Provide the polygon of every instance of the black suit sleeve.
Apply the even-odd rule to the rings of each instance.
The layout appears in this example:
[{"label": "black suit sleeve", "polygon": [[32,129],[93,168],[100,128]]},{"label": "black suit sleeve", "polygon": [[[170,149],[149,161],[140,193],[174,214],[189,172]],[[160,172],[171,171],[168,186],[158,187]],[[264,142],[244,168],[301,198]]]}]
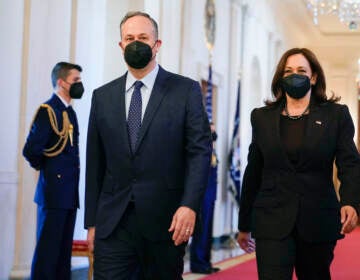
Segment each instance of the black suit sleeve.
[{"label": "black suit sleeve", "polygon": [[99,124],[98,124],[96,116],[96,91],[94,91],[92,98],[92,102],[89,119],[87,139],[86,160],[85,204],[85,216],[84,220],[85,228],[95,226],[95,221],[97,205],[98,200],[100,193],[106,165],[102,141],[101,140],[98,129]]},{"label": "black suit sleeve", "polygon": [[251,114],[252,136],[252,141],[249,147],[248,157],[248,161],[243,178],[240,200],[239,219],[238,223],[238,227],[239,231],[246,232],[251,232],[251,216],[253,204],[260,186],[261,182],[261,178],[263,166],[263,157],[261,152],[257,145],[256,134],[256,124],[255,120],[256,108]]},{"label": "black suit sleeve", "polygon": [[207,115],[202,102],[202,96],[200,86],[198,82],[192,82],[191,87],[187,95],[185,127],[185,160],[186,164],[185,177],[185,189],[181,204],[182,206],[186,206],[197,212],[199,210],[206,187],[210,164],[210,159],[212,150],[211,133]]},{"label": "black suit sleeve", "polygon": [[340,186],[340,201],[342,205],[352,205],[357,211],[359,210],[360,196],[360,157],[353,140],[354,134],[354,125],[347,107],[343,104],[340,117],[341,119],[339,126],[337,147],[336,154],[336,165],[338,169],[338,177],[341,183]]}]

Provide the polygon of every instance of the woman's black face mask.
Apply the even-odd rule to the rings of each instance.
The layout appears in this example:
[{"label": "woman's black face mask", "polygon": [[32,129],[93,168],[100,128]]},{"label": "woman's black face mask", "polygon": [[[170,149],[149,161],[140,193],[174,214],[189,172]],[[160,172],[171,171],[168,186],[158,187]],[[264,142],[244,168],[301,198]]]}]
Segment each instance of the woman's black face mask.
[{"label": "woman's black face mask", "polygon": [[305,96],[306,94],[309,90],[311,86],[309,77],[305,75],[293,74],[290,75],[285,77],[283,77],[280,81],[280,83],[284,91],[291,97],[295,99],[299,99]]}]

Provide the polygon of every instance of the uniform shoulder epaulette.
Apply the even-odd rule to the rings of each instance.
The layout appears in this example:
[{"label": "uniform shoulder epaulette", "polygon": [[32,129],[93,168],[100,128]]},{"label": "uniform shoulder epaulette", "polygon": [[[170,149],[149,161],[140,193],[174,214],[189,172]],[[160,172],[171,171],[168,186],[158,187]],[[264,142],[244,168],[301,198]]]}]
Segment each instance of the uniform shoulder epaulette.
[{"label": "uniform shoulder epaulette", "polygon": [[73,145],[73,126],[69,119],[68,113],[64,110],[62,113],[63,120],[62,129],[60,130],[54,109],[48,104],[43,103],[45,104],[41,104],[36,113],[32,122],[33,123],[38,113],[41,108],[46,108],[48,115],[50,124],[53,131],[59,138],[56,144],[49,148],[44,149],[43,153],[45,156],[52,157],[56,156],[61,153],[64,149],[69,139],[70,139],[71,145]]}]

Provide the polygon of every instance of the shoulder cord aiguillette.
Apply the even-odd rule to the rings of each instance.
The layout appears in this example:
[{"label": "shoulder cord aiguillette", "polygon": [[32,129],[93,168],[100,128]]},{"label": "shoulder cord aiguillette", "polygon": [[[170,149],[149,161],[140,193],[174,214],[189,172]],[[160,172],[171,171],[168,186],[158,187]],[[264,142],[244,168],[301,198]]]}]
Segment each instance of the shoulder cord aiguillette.
[{"label": "shoulder cord aiguillette", "polygon": [[[69,138],[70,138],[70,142],[72,146],[73,144],[73,126],[70,121],[68,115],[69,114],[65,111],[62,112],[63,120],[62,130],[60,131],[59,132],[58,124],[55,112],[54,111],[50,105],[46,104],[41,104],[35,115],[36,116],[38,112],[41,108],[46,108],[48,113],[50,123],[52,128],[54,132],[59,138],[59,139],[56,144],[55,143],[52,147],[45,149],[44,148],[43,154],[48,157],[54,157],[61,153],[64,149],[67,143]],[[34,120],[34,118],[32,122],[33,124]]]}]

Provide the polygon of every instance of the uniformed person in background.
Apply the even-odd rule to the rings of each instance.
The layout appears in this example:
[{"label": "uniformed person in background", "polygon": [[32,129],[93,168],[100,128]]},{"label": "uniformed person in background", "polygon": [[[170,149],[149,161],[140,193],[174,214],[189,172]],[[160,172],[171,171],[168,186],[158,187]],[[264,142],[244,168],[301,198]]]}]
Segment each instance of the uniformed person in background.
[{"label": "uniformed person in background", "polygon": [[[214,210],[217,188],[217,166],[218,162],[216,153],[213,146],[213,151],[210,170],[209,171],[208,183],[204,197],[201,211],[200,222],[201,226],[197,227],[193,235],[190,247],[190,267],[192,273],[211,274],[219,271],[220,268],[212,266],[211,261],[212,238]],[[215,130],[215,125],[211,121],[210,126],[213,144],[217,138],[217,134]]]},{"label": "uniformed person in background", "polygon": [[53,69],[51,77],[54,93],[51,98],[41,105],[35,115],[23,150],[23,154],[33,168],[40,171],[34,200],[37,204],[37,240],[32,262],[31,279],[35,280],[52,279],[66,280],[71,278],[71,250],[77,209],[79,205],[78,185],[79,181],[79,148],[78,144],[79,132],[76,114],[71,105],[71,100],[81,98],[84,91],[80,75],[82,68],[78,65],[65,62],[58,62]]}]

